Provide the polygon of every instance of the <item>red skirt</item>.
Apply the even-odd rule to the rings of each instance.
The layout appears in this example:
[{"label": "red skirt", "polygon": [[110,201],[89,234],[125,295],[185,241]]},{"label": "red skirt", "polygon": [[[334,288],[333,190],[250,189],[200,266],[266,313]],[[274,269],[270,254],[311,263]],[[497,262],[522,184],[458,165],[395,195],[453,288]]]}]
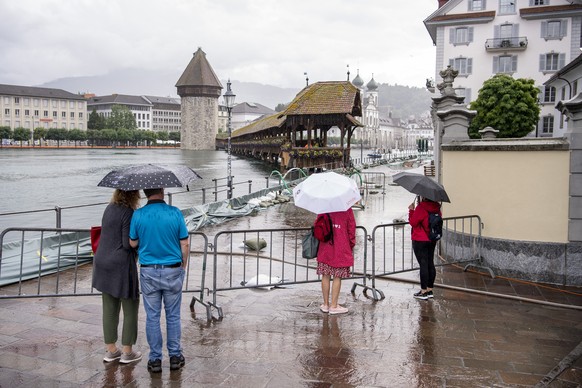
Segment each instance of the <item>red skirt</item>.
[{"label": "red skirt", "polygon": [[342,278],[351,278],[350,267],[333,267],[329,265],[324,263],[318,262],[316,273],[319,275],[328,275],[333,277]]}]

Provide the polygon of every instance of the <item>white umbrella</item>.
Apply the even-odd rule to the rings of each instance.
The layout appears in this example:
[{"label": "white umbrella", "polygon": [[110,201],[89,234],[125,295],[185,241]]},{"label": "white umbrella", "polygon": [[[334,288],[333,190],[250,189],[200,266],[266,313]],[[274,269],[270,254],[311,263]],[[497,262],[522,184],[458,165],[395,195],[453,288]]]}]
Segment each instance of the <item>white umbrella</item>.
[{"label": "white umbrella", "polygon": [[317,173],[310,176],[294,188],[293,194],[295,205],[317,214],[344,211],[350,208],[361,199],[360,192],[355,181],[343,175],[338,174],[334,172],[326,172],[324,173]]}]

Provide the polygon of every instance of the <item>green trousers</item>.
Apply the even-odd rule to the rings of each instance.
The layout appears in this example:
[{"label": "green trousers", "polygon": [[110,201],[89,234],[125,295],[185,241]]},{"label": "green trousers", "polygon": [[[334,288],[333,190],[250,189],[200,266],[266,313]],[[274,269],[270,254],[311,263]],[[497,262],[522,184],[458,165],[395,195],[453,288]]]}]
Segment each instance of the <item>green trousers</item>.
[{"label": "green trousers", "polygon": [[122,299],[116,298],[106,293],[102,293],[103,321],[103,326],[104,342],[107,344],[116,343],[118,339],[118,329],[120,314],[120,310],[123,309],[123,323],[121,344],[124,346],[129,346],[136,343],[138,328],[138,321],[139,299]]}]

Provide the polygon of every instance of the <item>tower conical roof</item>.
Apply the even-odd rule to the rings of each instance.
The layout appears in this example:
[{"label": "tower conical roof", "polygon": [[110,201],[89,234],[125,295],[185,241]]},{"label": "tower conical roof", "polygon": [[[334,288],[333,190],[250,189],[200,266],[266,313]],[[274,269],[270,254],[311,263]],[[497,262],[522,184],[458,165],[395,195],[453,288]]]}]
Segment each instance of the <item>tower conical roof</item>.
[{"label": "tower conical roof", "polygon": [[206,58],[206,54],[199,47],[190,62],[177,82],[175,86],[178,88],[178,93],[180,96],[187,95],[205,95],[220,96],[222,86],[218,78]]}]

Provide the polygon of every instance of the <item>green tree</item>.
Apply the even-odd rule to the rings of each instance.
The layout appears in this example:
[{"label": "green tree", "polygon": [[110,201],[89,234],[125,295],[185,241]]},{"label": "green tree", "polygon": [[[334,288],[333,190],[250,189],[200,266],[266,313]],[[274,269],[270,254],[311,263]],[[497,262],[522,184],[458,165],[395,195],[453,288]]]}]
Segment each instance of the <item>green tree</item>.
[{"label": "green tree", "polygon": [[118,130],[117,131],[117,140],[124,145],[127,145],[128,142],[132,142],[134,138],[134,132],[133,130],[125,129],[120,129]]},{"label": "green tree", "polygon": [[72,129],[68,132],[67,137],[68,135],[68,140],[73,141],[74,141],[75,147],[77,146],[77,142],[83,141],[87,140],[87,134],[85,131],[78,129]]},{"label": "green tree", "polygon": [[159,140],[164,142],[168,141],[169,137],[169,136],[168,132],[164,131],[158,131],[160,132],[156,132],[157,138]]},{"label": "green tree", "polygon": [[16,141],[20,141],[20,145],[22,148],[23,144],[23,141],[27,141],[30,140],[31,136],[31,130],[26,128],[20,127],[18,127],[14,129],[13,135],[13,139]]},{"label": "green tree", "polygon": [[134,116],[127,106],[123,105],[113,105],[111,115],[106,121],[106,127],[117,130],[118,129],[127,129],[132,130],[137,128],[136,121]]},{"label": "green tree", "polygon": [[3,144],[3,140],[6,139],[11,139],[12,137],[12,131],[10,127],[8,126],[0,126],[0,148]]},{"label": "green tree", "polygon": [[282,112],[288,105],[288,104],[279,103],[275,108],[275,111],[278,112]]},{"label": "green tree", "polygon": [[42,140],[46,139],[47,134],[48,130],[42,127],[38,127],[33,129],[33,139],[39,141],[39,145],[43,146],[42,145]]},{"label": "green tree", "polygon": [[50,140],[54,140],[57,141],[57,147],[60,147],[60,142],[67,139],[68,137],[68,133],[67,129],[63,128],[49,128],[47,132],[46,139]]},{"label": "green tree", "polygon": [[156,133],[150,130],[145,130],[147,131],[139,131],[142,132],[143,140],[145,140],[147,146],[151,147],[152,143],[154,143],[156,140]]},{"label": "green tree", "polygon": [[101,140],[102,136],[102,134],[100,130],[96,129],[88,129],[87,132],[87,141],[88,139],[91,143],[91,147],[95,146],[95,143],[99,142]]},{"label": "green tree", "polygon": [[87,125],[88,129],[93,129],[100,130],[104,128],[105,128],[105,118],[101,115],[97,113],[95,109],[93,109],[93,110],[89,116],[89,119]]},{"label": "green tree", "polygon": [[181,140],[181,132],[177,131],[171,131],[169,134],[169,140],[171,140],[175,142],[175,147]]},{"label": "green tree", "polygon": [[114,129],[108,128],[104,128],[106,129],[101,130],[101,139],[113,146],[115,146],[117,141],[117,131]]},{"label": "green tree", "polygon": [[534,130],[539,120],[540,108],[537,102],[539,90],[532,79],[516,79],[506,74],[497,74],[485,82],[479,91],[478,98],[470,104],[470,109],[477,111],[477,115],[472,120],[469,129],[470,138],[480,138],[478,131],[488,126],[500,131],[497,137],[506,138],[517,138],[522,137]]}]

